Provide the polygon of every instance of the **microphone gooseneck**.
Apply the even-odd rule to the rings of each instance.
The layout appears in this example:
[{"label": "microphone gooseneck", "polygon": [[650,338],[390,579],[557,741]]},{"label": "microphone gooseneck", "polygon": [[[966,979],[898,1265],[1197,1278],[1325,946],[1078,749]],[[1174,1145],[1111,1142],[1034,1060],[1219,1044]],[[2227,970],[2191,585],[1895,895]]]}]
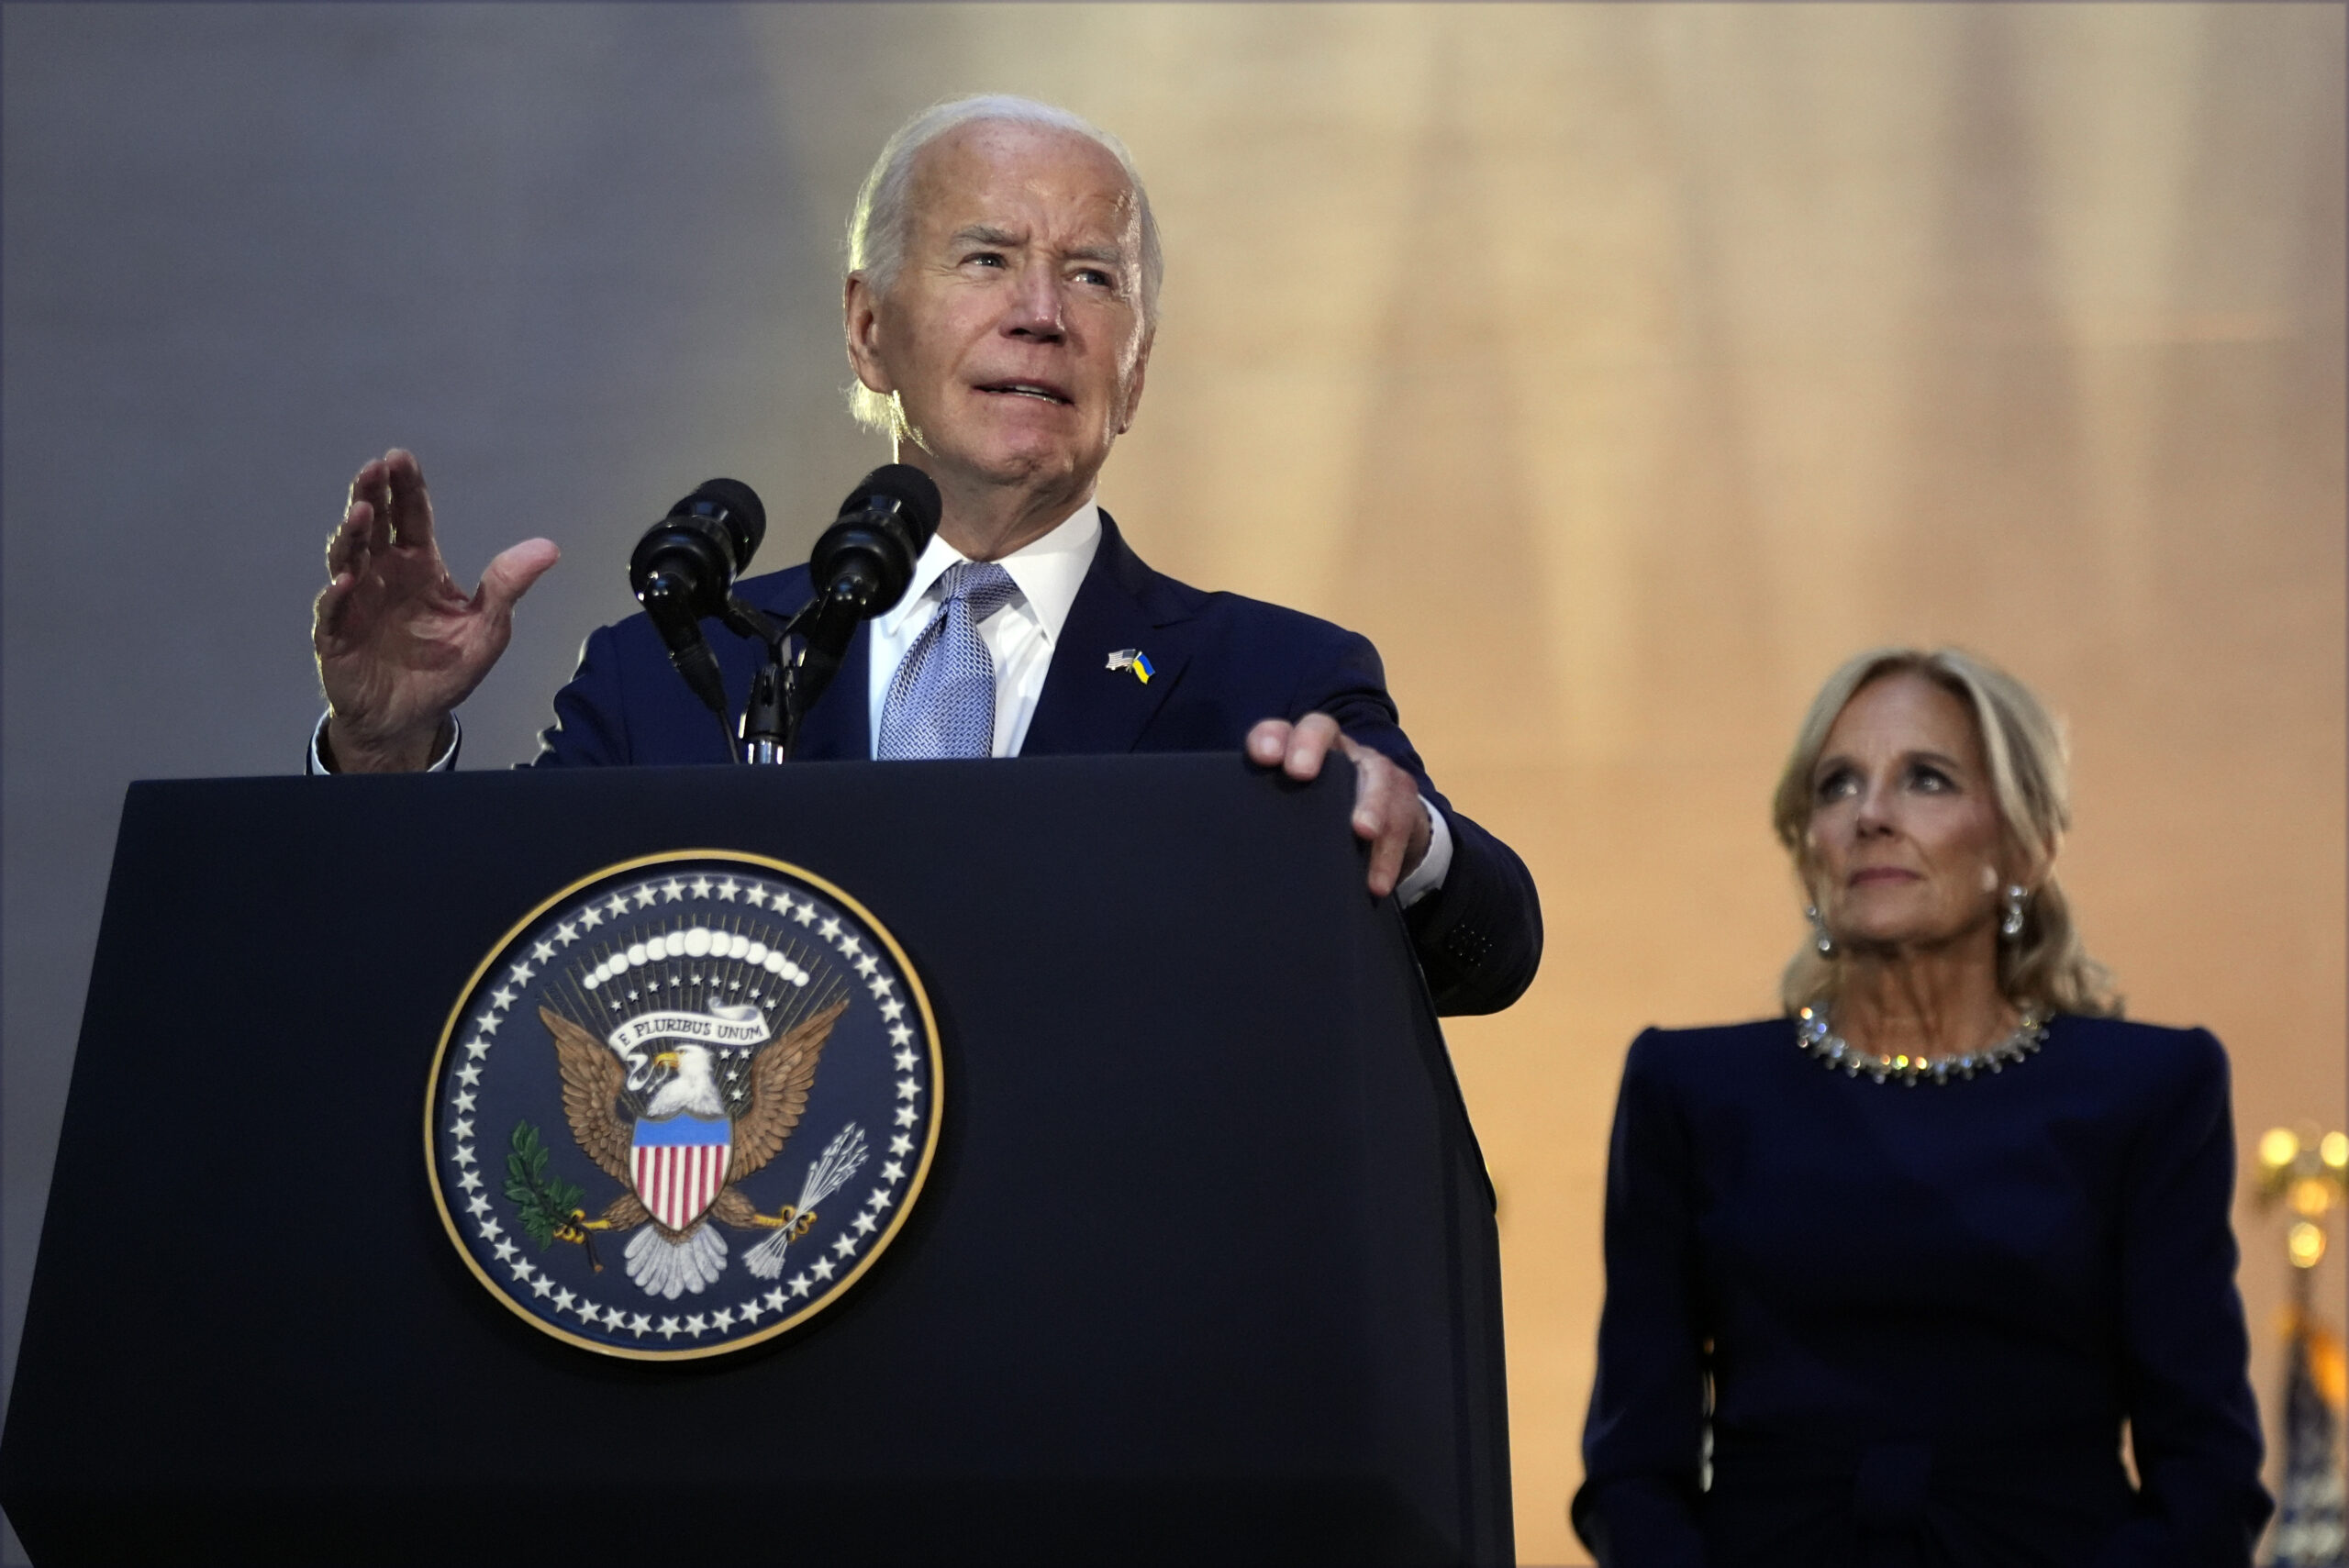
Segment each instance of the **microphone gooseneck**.
[{"label": "microphone gooseneck", "polygon": [[832,525],[819,537],[810,554],[810,579],[815,596],[794,624],[804,639],[786,701],[786,734],[796,735],[798,720],[834,679],[858,623],[893,608],[905,593],[916,563],[938,528],[941,506],[940,492],[929,475],[907,464],[893,463],[873,470],[844,500]]},{"label": "microphone gooseneck", "polygon": [[858,623],[888,610],[903,597],[919,557],[938,528],[942,505],[935,482],[911,465],[892,463],[874,470],[852,490],[810,552],[812,598],[783,623],[732,595],[734,581],[747,567],[764,533],[764,508],[750,487],[729,479],[708,480],[679,503],[639,542],[629,562],[629,581],[683,679],[724,727],[729,755],[740,758],[719,671],[700,624],[709,618],[768,645],[769,662],[755,675],[739,734],[751,762],[780,762],[788,755],[802,717],[834,679]]}]

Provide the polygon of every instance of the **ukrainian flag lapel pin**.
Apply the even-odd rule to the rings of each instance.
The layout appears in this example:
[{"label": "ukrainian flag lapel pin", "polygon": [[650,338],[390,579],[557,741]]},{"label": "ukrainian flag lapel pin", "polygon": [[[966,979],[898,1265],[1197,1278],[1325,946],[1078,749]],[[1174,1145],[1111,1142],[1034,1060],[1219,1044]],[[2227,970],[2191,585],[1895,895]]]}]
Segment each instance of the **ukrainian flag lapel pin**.
[{"label": "ukrainian flag lapel pin", "polygon": [[1146,685],[1156,672],[1146,655],[1137,649],[1126,649],[1108,654],[1107,669],[1111,672],[1130,670],[1139,681]]}]

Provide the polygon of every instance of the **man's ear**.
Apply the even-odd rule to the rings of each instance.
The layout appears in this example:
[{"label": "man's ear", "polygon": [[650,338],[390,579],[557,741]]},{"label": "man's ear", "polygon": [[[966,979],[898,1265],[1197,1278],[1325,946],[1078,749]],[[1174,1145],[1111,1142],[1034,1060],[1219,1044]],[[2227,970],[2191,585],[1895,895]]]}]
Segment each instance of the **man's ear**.
[{"label": "man's ear", "polygon": [[1137,354],[1134,365],[1127,380],[1119,420],[1115,434],[1122,435],[1130,428],[1143,392],[1148,360],[1154,339],[1154,326],[1144,337]]},{"label": "man's ear", "polygon": [[862,272],[850,273],[843,287],[844,329],[848,357],[860,383],[867,389],[885,395],[896,390],[882,361],[881,297]]}]

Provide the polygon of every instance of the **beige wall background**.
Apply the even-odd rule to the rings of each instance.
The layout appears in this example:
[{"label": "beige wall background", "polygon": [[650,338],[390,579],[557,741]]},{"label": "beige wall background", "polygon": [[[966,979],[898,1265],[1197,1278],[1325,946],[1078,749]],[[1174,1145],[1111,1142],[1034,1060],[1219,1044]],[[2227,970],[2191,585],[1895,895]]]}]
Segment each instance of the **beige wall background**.
[{"label": "beige wall background", "polygon": [[[1527,1562],[1582,1561],[1566,1524],[1601,1287],[1598,1226],[1606,1134],[1622,1050],[1638,1028],[1761,1014],[1801,925],[1766,823],[1766,794],[1798,713],[1829,667],[1865,644],[1961,642],[2008,664],[2070,716],[2079,823],[2065,865],[2093,947],[2121,973],[2137,1017],[2212,1026],[2234,1053],[2239,1130],[2344,1121],[2344,10],[2337,5],[1053,6],[8,7],[7,16],[8,1339],[12,1353],[120,780],[164,772],[284,772],[315,708],[299,628],[343,479],[394,440],[425,452],[461,573],[524,531],[553,531],[571,562],[535,594],[511,656],[470,708],[469,763],[520,757],[584,630],[628,608],[618,566],[635,533],[707,472],[742,473],[781,517],[770,559],[789,560],[877,450],[840,413],[835,235],[866,163],[894,124],[935,97],[1002,89],[1067,103],[1125,138],[1150,180],[1170,255],[1163,327],[1139,426],[1112,459],[1102,495],[1148,560],[1190,581],[1294,604],[1370,633],[1436,779],[1525,855],[1544,892],[1549,956],[1522,1004],[1448,1031],[1502,1202],[1518,1539]],[[77,562],[32,525],[76,506],[108,518],[159,578],[140,652],[209,695],[131,736],[52,606]],[[2239,1211],[2262,1398],[2277,1394],[2281,1226]]]},{"label": "beige wall background", "polygon": [[[2009,664],[2069,715],[2077,759],[2077,828],[2065,866],[2096,950],[2120,970],[2137,1017],[2212,1026],[2235,1053],[2240,1128],[2342,1119],[2343,1090],[2343,12],[2334,6],[1676,6],[928,9],[834,18],[881,54],[940,60],[939,91],[996,83],[1071,104],[1127,139],[1151,183],[1171,253],[1164,323],[1141,422],[1110,465],[1103,494],[1152,562],[1191,580],[1289,602],[1367,631],[1384,651],[1405,720],[1447,792],[1524,853],[1543,892],[1551,944],[1537,987],[1508,1014],[1448,1029],[1502,1202],[1518,1539],[1527,1562],[1583,1560],[1564,1519],[1592,1366],[1605,1139],[1622,1050],[1638,1028],[1759,1015],[1801,929],[1797,897],[1766,828],[1766,795],[1801,706],[1842,656],[1876,642],[1964,643]],[[832,113],[869,85],[794,68],[850,52],[809,18],[771,17],[788,121],[843,190],[872,145]],[[2244,1285],[2272,1396],[2280,1227],[2243,1209]]]}]

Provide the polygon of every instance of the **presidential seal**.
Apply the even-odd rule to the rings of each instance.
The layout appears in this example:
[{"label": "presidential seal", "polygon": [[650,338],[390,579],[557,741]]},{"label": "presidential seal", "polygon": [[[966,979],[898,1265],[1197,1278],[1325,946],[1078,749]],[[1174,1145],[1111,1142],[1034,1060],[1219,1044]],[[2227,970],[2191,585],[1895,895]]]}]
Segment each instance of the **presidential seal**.
[{"label": "presidential seal", "polygon": [[823,880],[777,862],[723,851],[683,851],[611,866],[555,895],[517,925],[477,970],[442,1032],[427,1101],[426,1143],[432,1192],[448,1231],[472,1272],[508,1307],[547,1333],[596,1352],[649,1361],[709,1357],[771,1339],[806,1320],[855,1284],[898,1231],[924,1181],[937,1137],[941,1084],[937,1032],[927,997],[898,945],[862,906]]}]

